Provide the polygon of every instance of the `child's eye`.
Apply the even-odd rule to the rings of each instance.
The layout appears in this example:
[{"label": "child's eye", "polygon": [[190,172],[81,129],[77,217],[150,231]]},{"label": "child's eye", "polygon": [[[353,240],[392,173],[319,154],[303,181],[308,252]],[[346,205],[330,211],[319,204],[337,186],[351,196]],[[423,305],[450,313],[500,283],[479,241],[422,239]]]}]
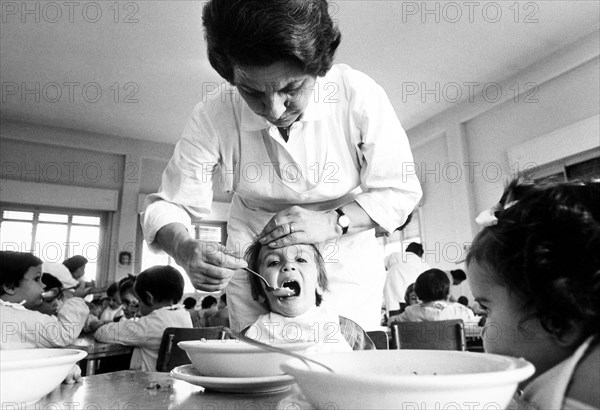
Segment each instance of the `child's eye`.
[{"label": "child's eye", "polygon": [[307,260],[301,257],[299,257],[295,260],[299,263],[307,263]]},{"label": "child's eye", "polygon": [[267,267],[270,267],[277,266],[279,263],[280,262],[276,260],[272,260],[267,263]]}]

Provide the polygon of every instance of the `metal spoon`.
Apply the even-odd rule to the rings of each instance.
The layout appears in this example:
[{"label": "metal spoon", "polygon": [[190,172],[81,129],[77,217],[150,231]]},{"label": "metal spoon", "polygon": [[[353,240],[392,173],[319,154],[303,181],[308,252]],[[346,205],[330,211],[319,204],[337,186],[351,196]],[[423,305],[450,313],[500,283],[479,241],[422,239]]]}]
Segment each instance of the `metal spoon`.
[{"label": "metal spoon", "polygon": [[260,347],[265,350],[277,353],[279,353],[294,357],[302,361],[306,366],[310,368],[309,362],[316,364],[324,368],[330,372],[335,373],[333,369],[320,362],[301,354],[278,347],[272,344],[268,344],[248,337],[240,332],[236,332],[226,326],[222,329],[225,333],[234,338],[245,342],[252,345]]},{"label": "metal spoon", "polygon": [[291,289],[271,286],[269,283],[263,276],[256,272],[246,267],[247,268],[242,268],[245,270],[250,273],[255,275],[261,279],[265,284],[266,290],[270,292],[277,292],[277,296],[284,296],[293,295],[294,293]]}]

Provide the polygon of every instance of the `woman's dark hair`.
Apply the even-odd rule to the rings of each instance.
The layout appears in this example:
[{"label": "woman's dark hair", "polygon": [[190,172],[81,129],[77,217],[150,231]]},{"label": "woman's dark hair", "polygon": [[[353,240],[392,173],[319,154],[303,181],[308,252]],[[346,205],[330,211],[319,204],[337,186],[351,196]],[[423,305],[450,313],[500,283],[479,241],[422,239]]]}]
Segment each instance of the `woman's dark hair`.
[{"label": "woman's dark hair", "polygon": [[475,262],[494,275],[497,282],[513,291],[522,299],[525,308],[532,309],[546,331],[561,337],[571,330],[574,323],[583,330],[581,338],[600,333],[600,236],[600,182],[553,182],[529,183],[518,177],[508,185],[502,196],[500,210],[496,212],[497,224],[486,227],[476,236],[467,256],[467,265]]},{"label": "woman's dark hair", "polygon": [[415,292],[420,300],[423,302],[428,302],[447,299],[449,293],[450,281],[446,273],[439,269],[430,269],[420,274],[415,281]]},{"label": "woman's dark hair", "polygon": [[5,294],[4,287],[11,288],[18,287],[27,272],[31,267],[42,265],[42,260],[30,253],[7,251],[0,251],[0,295]]},{"label": "woman's dark hair", "polygon": [[[262,303],[264,307],[270,310],[271,308],[269,304],[266,292],[264,289],[262,280],[255,275],[249,273],[249,280],[254,300],[261,301],[261,296],[263,301]],[[259,268],[260,264],[259,257],[263,245],[258,241],[254,241],[246,251],[244,257],[248,264],[248,267],[258,273],[260,273]],[[319,285],[324,291],[328,290],[328,280],[324,261],[321,254],[316,246],[311,244],[310,247],[312,248],[318,271],[318,276],[317,280]],[[316,306],[320,305],[322,301],[322,296],[315,289],[316,297]]]},{"label": "woman's dark hair", "polygon": [[201,302],[201,308],[203,309],[207,309],[213,306],[218,304],[218,302],[216,298],[210,295],[208,295],[203,298]]},{"label": "woman's dark hair", "polygon": [[191,297],[188,297],[184,299],[183,304],[185,309],[191,309],[195,307],[197,303],[197,301],[195,298]]},{"label": "woman's dark hair", "polygon": [[74,256],[69,258],[64,261],[63,260],[63,265],[65,265],[69,270],[72,274],[74,272],[82,266],[86,265],[89,261],[84,257],[80,255],[76,255]]},{"label": "woman's dark hair", "polygon": [[151,305],[147,297],[146,292],[150,293],[153,297],[153,302],[168,302],[172,304],[179,303],[183,295],[184,287],[184,279],[180,272],[176,269],[167,265],[162,265],[149,268],[140,273],[135,280],[134,285],[134,290],[138,298],[146,305]]},{"label": "woman's dark hair", "polygon": [[406,247],[405,252],[410,252],[415,254],[421,258],[424,252],[422,244],[412,242]]},{"label": "woman's dark hair", "polygon": [[326,0],[211,0],[204,6],[202,17],[207,45],[208,58],[213,68],[226,80],[233,83],[233,65],[250,66],[267,66],[279,61],[295,61],[305,73],[322,76],[331,68],[336,50],[341,40],[341,33],[334,25],[328,11],[328,4]]},{"label": "woman's dark hair", "polygon": [[117,284],[117,286],[120,298],[123,299],[123,295],[124,295],[129,292],[133,289],[136,278],[136,277],[132,275],[128,275],[120,280]]}]

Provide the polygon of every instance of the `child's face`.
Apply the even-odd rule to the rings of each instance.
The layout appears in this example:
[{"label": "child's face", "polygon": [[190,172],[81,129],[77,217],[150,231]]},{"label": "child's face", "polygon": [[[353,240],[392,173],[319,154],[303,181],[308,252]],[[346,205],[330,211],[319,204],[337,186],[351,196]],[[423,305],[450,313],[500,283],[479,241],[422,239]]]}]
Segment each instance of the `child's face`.
[{"label": "child's face", "polygon": [[115,294],[107,298],[107,305],[113,310],[117,309],[122,305],[119,294],[117,293],[115,293]]},{"label": "child's face", "polygon": [[85,272],[85,265],[84,265],[80,267],[71,274],[73,278],[78,280],[79,279],[84,276]]},{"label": "child's face", "polygon": [[553,336],[542,328],[539,320],[534,316],[535,312],[525,308],[523,299],[495,279],[492,272],[475,262],[473,262],[468,266],[470,274],[468,280],[475,299],[487,314],[487,320],[483,330],[483,344],[486,352],[507,355],[515,357],[522,357],[533,363],[536,368],[536,374],[540,374],[559,362],[564,358],[564,349],[558,346]]},{"label": "child's face", "polygon": [[295,245],[274,250],[263,246],[259,254],[259,260],[258,273],[265,277],[272,286],[280,287],[284,286],[295,291],[292,296],[277,297],[270,292],[266,292],[272,311],[288,317],[294,317],[304,313],[317,304],[315,290],[322,293],[318,280],[319,271],[315,259],[316,257],[312,248],[308,245]]},{"label": "child's face", "polygon": [[28,309],[33,309],[41,305],[43,301],[42,297],[42,293],[44,289],[44,285],[41,281],[42,271],[42,265],[30,267],[27,271],[17,287],[12,290],[14,292],[11,299],[18,303],[25,299],[24,307]]},{"label": "child's face", "polygon": [[140,304],[133,291],[128,291],[121,295],[121,300],[123,308],[124,315],[127,319],[132,318],[136,316],[139,310]]},{"label": "child's face", "polygon": [[411,291],[408,295],[407,302],[408,305],[414,305],[419,303],[419,300],[417,295],[415,291]]}]

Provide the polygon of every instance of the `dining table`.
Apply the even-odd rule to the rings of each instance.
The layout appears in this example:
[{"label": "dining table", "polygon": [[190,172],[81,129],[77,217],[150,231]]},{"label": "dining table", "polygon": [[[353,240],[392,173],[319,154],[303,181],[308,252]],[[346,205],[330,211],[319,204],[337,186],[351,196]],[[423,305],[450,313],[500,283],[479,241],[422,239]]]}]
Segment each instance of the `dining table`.
[{"label": "dining table", "polygon": [[87,351],[87,355],[80,364],[85,375],[88,376],[94,375],[98,369],[100,360],[109,358],[114,359],[122,359],[122,369],[129,369],[129,362],[133,347],[123,345],[116,343],[108,343],[100,342],[95,339],[93,334],[82,334],[75,340],[73,344],[66,347]]},{"label": "dining table", "polygon": [[201,386],[176,379],[166,372],[149,372],[126,370],[83,377],[81,382],[73,384],[62,384],[39,401],[26,406],[25,409],[44,410],[60,410],[64,409],[75,410],[105,410],[179,409],[222,410],[293,410],[336,409],[335,405],[330,403],[315,407],[306,400],[296,384],[291,384],[284,389],[269,393],[236,393],[212,391]]}]

